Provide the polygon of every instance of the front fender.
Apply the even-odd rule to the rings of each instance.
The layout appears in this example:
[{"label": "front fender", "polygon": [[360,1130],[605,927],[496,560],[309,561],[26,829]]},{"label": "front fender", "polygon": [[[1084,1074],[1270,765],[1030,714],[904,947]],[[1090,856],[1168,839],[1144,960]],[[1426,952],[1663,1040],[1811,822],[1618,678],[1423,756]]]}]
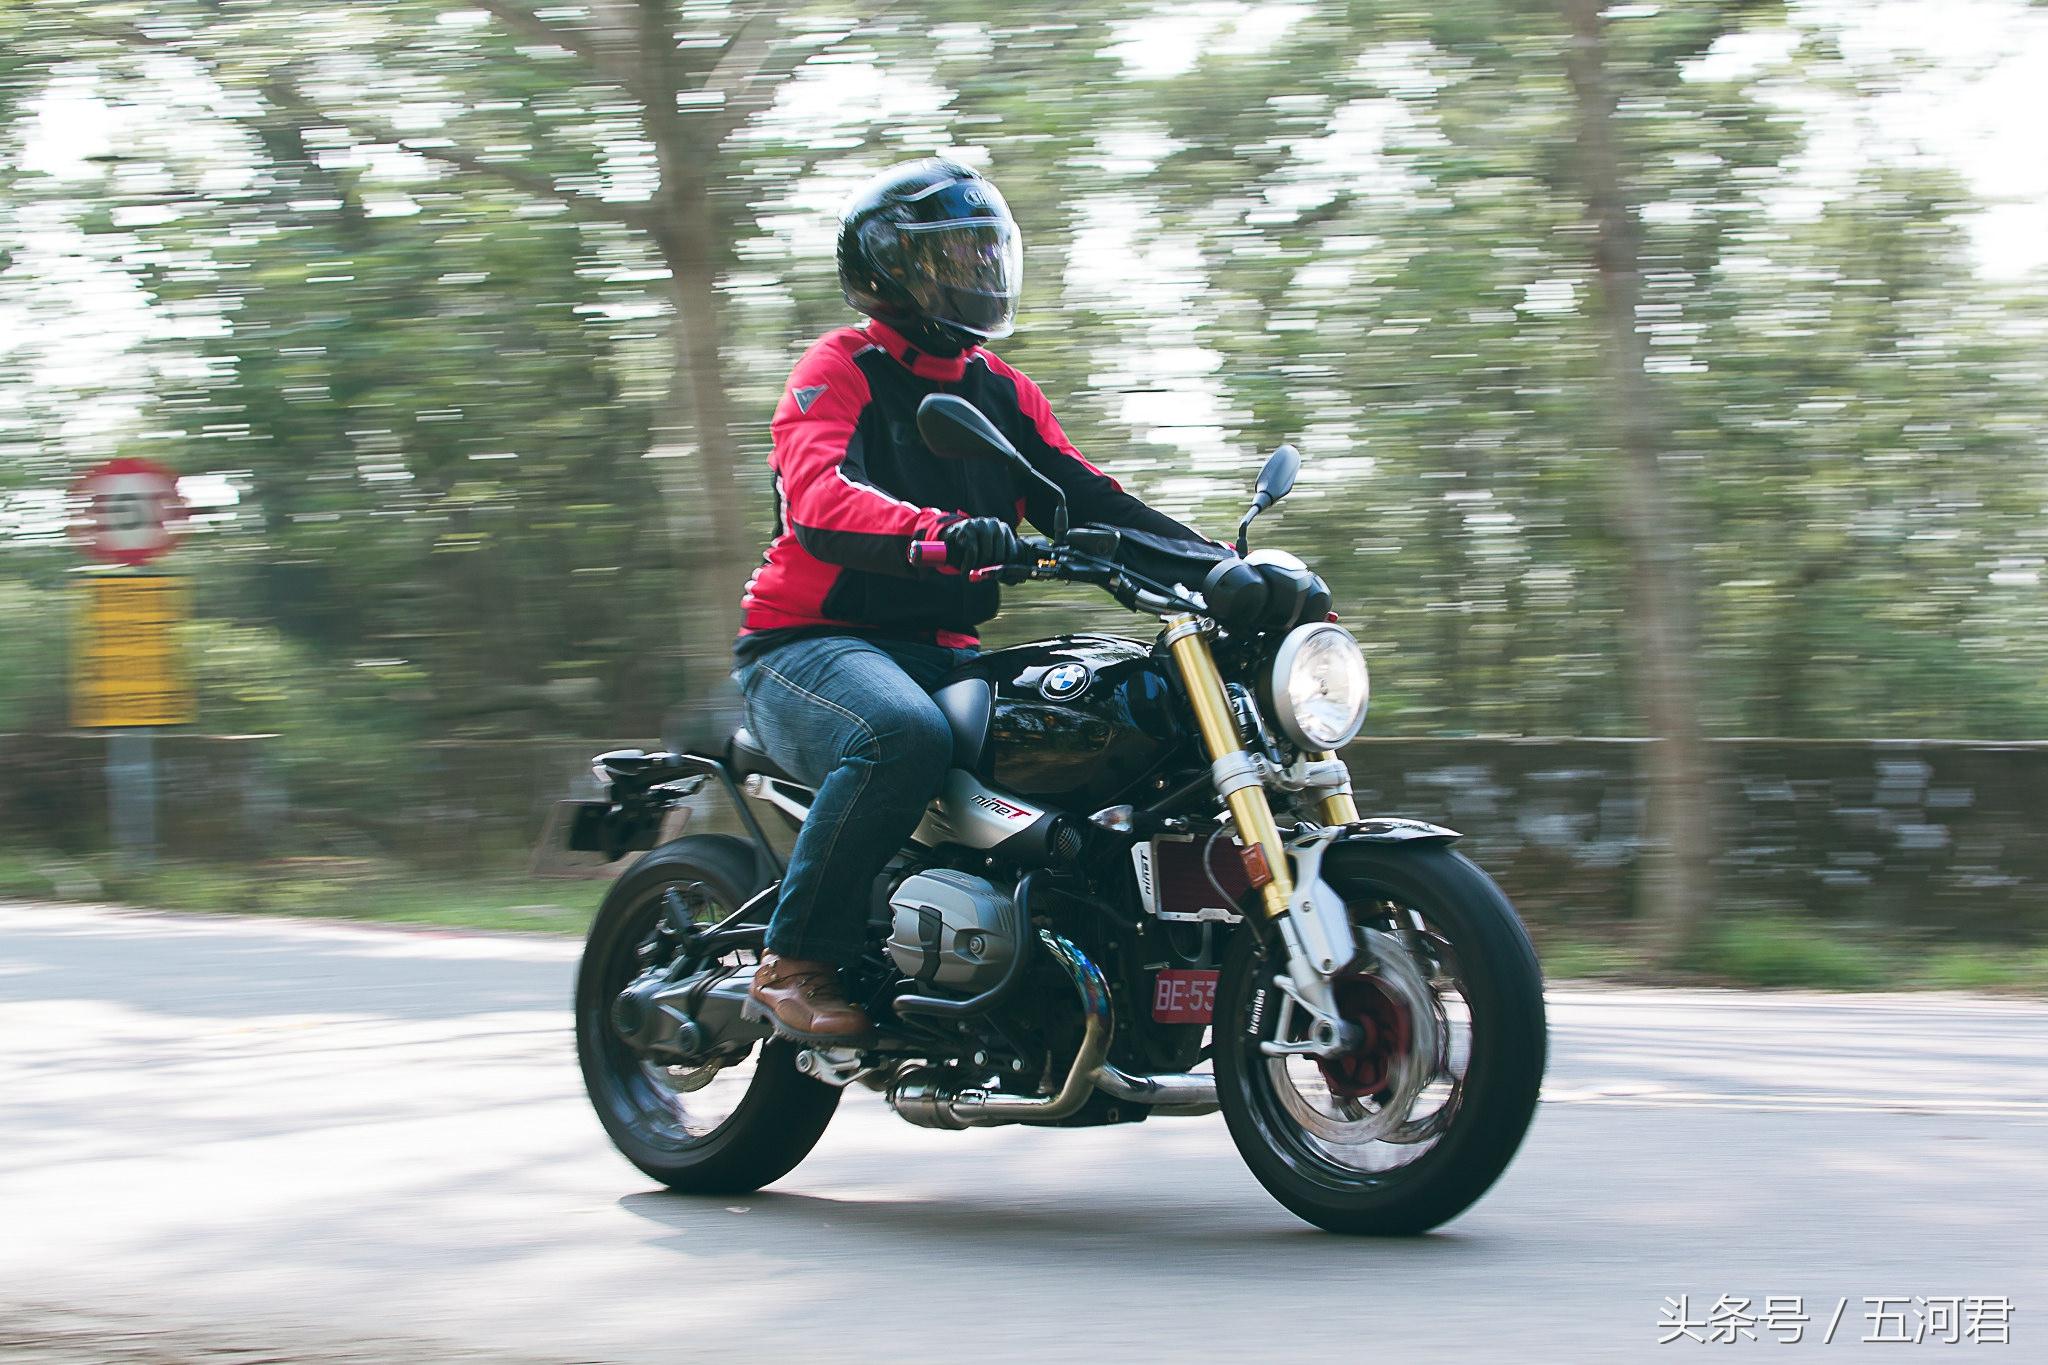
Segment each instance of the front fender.
[{"label": "front fender", "polygon": [[1461,837],[1458,832],[1421,821],[1397,817],[1370,817],[1338,826],[1306,827],[1286,843],[1293,864],[1294,888],[1290,906],[1292,945],[1300,949],[1302,968],[1315,971],[1326,981],[1349,965],[1359,950],[1346,902],[1321,876],[1322,859],[1327,851],[1345,843],[1444,845]]},{"label": "front fender", "polygon": [[1462,837],[1460,832],[1419,820],[1382,816],[1364,818],[1344,826],[1333,836],[1332,843],[1365,842],[1387,844],[1415,842],[1450,843]]}]

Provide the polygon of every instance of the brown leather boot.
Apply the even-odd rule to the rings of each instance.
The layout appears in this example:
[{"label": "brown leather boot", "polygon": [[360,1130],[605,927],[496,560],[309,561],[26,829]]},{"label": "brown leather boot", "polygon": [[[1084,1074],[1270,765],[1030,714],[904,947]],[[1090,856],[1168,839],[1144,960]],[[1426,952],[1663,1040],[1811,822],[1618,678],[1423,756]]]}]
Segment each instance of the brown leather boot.
[{"label": "brown leather boot", "polygon": [[830,963],[786,958],[769,952],[763,955],[749,989],[749,996],[771,1016],[779,1031],[808,1042],[840,1044],[862,1040],[872,1033],[872,1022],[862,1010],[846,1001],[840,989],[836,968]]}]

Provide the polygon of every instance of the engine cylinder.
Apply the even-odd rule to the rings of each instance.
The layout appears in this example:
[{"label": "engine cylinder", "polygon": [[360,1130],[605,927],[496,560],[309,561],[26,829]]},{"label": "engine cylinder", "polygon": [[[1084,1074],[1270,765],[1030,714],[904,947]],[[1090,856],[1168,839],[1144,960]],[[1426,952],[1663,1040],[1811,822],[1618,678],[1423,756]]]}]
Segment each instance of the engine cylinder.
[{"label": "engine cylinder", "polygon": [[1012,898],[981,877],[950,869],[931,869],[907,877],[890,896],[892,928],[887,947],[896,968],[924,988],[937,988],[971,994],[985,990],[1000,980],[1020,947],[1012,938]]}]

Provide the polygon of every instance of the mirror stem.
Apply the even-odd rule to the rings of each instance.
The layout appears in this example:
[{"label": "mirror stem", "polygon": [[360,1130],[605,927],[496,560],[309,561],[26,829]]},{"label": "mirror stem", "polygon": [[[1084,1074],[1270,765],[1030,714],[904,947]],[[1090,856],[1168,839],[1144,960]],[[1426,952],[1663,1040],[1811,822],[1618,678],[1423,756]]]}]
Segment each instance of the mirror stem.
[{"label": "mirror stem", "polygon": [[1238,524],[1235,550],[1238,558],[1244,558],[1248,552],[1248,530],[1254,519],[1270,506],[1273,500],[1262,490],[1255,497],[1251,505]]},{"label": "mirror stem", "polygon": [[1053,499],[1052,530],[1054,540],[1063,540],[1070,527],[1070,513],[1065,493],[1058,483],[1042,473],[1026,459],[1019,454],[1015,462],[1018,468],[1044,488]]}]

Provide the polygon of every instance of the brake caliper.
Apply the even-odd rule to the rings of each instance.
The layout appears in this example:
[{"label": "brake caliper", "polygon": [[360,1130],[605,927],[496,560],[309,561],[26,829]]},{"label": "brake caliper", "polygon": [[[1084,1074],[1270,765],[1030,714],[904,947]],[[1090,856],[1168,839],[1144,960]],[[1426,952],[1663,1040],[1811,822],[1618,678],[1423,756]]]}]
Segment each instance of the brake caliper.
[{"label": "brake caliper", "polygon": [[1415,1040],[1412,1016],[1408,1005],[1376,975],[1347,973],[1331,981],[1332,995],[1340,1017],[1360,1030],[1359,1045],[1332,1056],[1315,1058],[1331,1094],[1348,1099],[1371,1097],[1382,1103],[1390,1099],[1395,1067],[1408,1056]]}]

